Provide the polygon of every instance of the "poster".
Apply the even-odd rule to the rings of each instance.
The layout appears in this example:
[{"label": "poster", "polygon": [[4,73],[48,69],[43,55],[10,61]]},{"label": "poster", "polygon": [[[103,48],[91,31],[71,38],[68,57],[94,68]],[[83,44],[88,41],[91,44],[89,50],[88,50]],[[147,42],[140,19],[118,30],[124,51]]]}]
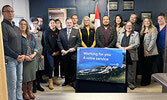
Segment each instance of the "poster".
[{"label": "poster", "polygon": [[126,61],[125,57],[126,53],[124,50],[120,49],[115,49],[107,48],[109,49],[103,48],[78,48],[77,53],[77,72],[76,79],[88,80],[97,81],[107,82],[118,83],[125,83],[126,71]]}]

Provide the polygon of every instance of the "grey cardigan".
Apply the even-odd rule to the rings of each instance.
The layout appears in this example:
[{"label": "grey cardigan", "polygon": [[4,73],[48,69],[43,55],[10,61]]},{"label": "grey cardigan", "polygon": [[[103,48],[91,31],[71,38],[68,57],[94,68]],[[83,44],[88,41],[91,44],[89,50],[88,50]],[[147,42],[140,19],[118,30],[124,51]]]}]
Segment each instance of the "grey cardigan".
[{"label": "grey cardigan", "polygon": [[146,33],[144,37],[144,42],[143,40],[144,44],[144,52],[147,51],[148,51],[149,55],[148,53],[148,56],[157,55],[158,55],[158,52],[156,43],[157,35],[158,33],[156,29],[152,29],[150,30]]},{"label": "grey cardigan", "polygon": [[[133,61],[137,61],[138,59],[138,49],[136,48],[138,48],[140,44],[139,33],[135,31],[131,34],[129,42],[129,46],[133,46],[131,47],[134,49],[128,50],[130,54],[130,56],[132,60]],[[117,48],[120,44],[121,45],[122,40],[124,36],[124,33],[127,31],[120,33],[120,36],[119,34],[117,41],[116,46]]]}]

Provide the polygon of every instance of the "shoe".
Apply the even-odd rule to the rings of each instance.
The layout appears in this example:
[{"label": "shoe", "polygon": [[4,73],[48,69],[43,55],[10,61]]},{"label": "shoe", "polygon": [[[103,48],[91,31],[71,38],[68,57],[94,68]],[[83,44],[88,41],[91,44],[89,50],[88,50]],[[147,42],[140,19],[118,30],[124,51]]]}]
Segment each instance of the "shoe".
[{"label": "shoe", "polygon": [[28,100],[30,100],[30,98],[27,92],[27,84],[25,83],[22,84],[23,95],[23,99]]},{"label": "shoe", "polygon": [[45,91],[44,88],[40,87],[42,86],[37,86],[37,90],[42,91],[42,92]]},{"label": "shoe", "polygon": [[33,81],[29,81],[31,82],[28,82],[28,94],[30,98],[31,99],[35,99],[35,96],[32,92],[33,85]]},{"label": "shoe", "polygon": [[52,90],[54,89],[53,84],[53,80],[51,79],[49,79],[49,89]]},{"label": "shoe", "polygon": [[60,82],[57,81],[58,77],[54,77],[54,82],[56,85],[60,85]]},{"label": "shoe", "polygon": [[136,89],[133,87],[132,87],[128,87],[132,90]]}]

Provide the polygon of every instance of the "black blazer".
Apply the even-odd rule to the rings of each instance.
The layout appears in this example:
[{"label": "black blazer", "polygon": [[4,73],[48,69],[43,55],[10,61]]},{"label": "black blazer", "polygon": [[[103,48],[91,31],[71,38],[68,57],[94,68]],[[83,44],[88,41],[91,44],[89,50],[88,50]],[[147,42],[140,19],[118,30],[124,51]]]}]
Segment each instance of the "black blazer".
[{"label": "black blazer", "polygon": [[67,40],[67,28],[62,29],[59,33],[57,43],[58,41],[58,45],[61,51],[62,50],[68,50],[70,48],[75,48],[76,51],[71,53],[69,53],[69,54],[71,58],[71,59],[76,60],[77,54],[77,47],[80,47],[81,45],[81,41],[79,33],[80,32],[76,29],[72,28],[70,35],[69,40]]},{"label": "black blazer", "polygon": [[[104,29],[105,31],[104,26],[101,26],[97,28],[96,33],[96,43],[97,47],[99,47],[104,48],[105,46],[105,42]],[[117,38],[117,33],[115,28],[110,26],[109,27],[109,35],[108,46],[106,47],[111,48],[112,48],[116,46]]]}]

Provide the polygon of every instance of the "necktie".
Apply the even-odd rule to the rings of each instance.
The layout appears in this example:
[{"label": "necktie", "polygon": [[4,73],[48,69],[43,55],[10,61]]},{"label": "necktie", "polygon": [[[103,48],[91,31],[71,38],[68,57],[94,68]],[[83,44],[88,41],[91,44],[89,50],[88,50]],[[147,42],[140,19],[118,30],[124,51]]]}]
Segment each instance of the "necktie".
[{"label": "necktie", "polygon": [[68,29],[67,32],[67,38],[69,41],[70,33],[70,29]]}]

